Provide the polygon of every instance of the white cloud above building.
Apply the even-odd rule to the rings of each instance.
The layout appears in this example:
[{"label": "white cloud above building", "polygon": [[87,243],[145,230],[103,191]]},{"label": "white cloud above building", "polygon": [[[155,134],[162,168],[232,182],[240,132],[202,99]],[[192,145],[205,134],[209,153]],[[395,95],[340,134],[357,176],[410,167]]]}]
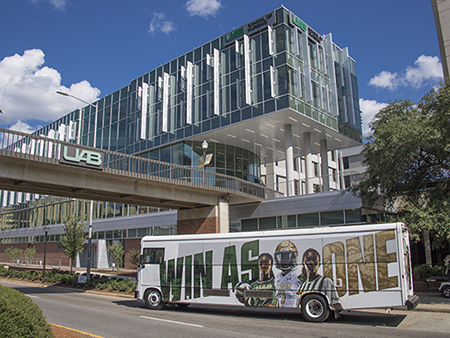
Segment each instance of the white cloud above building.
[{"label": "white cloud above building", "polygon": [[163,13],[153,13],[153,17],[150,23],[149,29],[148,32],[152,34],[157,34],[155,33],[161,32],[165,34],[168,34],[176,29],[176,26],[174,22],[170,20],[166,19],[166,15]]},{"label": "white cloud above building", "polygon": [[404,71],[392,73],[388,71],[383,71],[375,76],[369,81],[369,85],[379,88],[386,89],[393,91],[401,87],[409,87],[415,89],[417,89],[433,83],[443,80],[443,72],[441,62],[437,56],[430,56],[422,55],[415,61],[413,66],[408,66]]},{"label": "white cloud above building", "polygon": [[64,11],[66,9],[67,1],[68,0],[31,0],[31,2],[35,4],[44,3],[48,3],[52,5],[55,9]]},{"label": "white cloud above building", "polygon": [[80,107],[87,105],[74,99],[57,95],[55,91],[62,91],[89,102],[95,101],[100,96],[100,90],[91,86],[87,80],[72,84],[70,87],[63,86],[61,74],[55,69],[45,66],[45,53],[39,49],[26,50],[22,55],[17,54],[7,57],[0,61],[0,109],[4,112],[0,117],[2,125],[14,125],[17,130],[25,131],[27,127],[23,125],[29,120],[48,122],[52,121]]},{"label": "white cloud above building", "polygon": [[210,16],[215,16],[218,11],[222,6],[220,0],[188,0],[186,3],[186,7],[191,16],[201,16],[205,17]]},{"label": "white cloud above building", "polygon": [[376,100],[366,100],[362,98],[360,100],[360,108],[362,112],[362,119],[363,125],[362,129],[363,136],[368,136],[371,132],[369,125],[369,124],[380,110],[387,106],[389,104],[377,102]]}]

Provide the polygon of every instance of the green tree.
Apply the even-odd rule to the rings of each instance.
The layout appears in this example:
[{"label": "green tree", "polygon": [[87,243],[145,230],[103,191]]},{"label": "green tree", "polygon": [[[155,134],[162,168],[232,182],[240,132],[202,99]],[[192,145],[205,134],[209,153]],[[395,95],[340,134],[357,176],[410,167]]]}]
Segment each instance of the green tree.
[{"label": "green tree", "polygon": [[70,261],[70,272],[72,272],[72,268],[73,262],[77,255],[82,252],[84,247],[84,243],[88,236],[86,229],[85,219],[80,216],[76,216],[72,214],[67,217],[64,222],[64,232],[61,236],[61,242],[64,248],[65,254],[69,257]]},{"label": "green tree", "polygon": [[23,254],[23,250],[18,248],[10,247],[6,249],[4,251],[7,256],[11,261],[19,259]]},{"label": "green tree", "polygon": [[110,253],[110,257],[112,261],[116,266],[118,270],[122,265],[124,255],[124,251],[123,247],[121,243],[116,243],[108,247],[107,251]]},{"label": "green tree", "polygon": [[23,253],[23,257],[29,261],[29,262],[33,259],[36,252],[36,250],[34,246],[31,246],[26,249],[25,249]]},{"label": "green tree", "polygon": [[140,250],[133,248],[128,251],[129,257],[129,262],[133,265],[134,269],[137,269],[139,265]]},{"label": "green tree", "polygon": [[[396,206],[398,219],[406,222],[413,238],[423,240],[427,249],[431,232],[433,240],[432,247],[438,247],[450,238],[449,216],[450,196],[450,80],[447,84],[442,83],[428,93],[416,104],[408,100],[396,100],[380,111],[370,123],[372,133],[363,148],[364,163],[367,167],[366,176],[351,190],[372,205],[382,202],[387,208]],[[426,252],[427,263],[432,264],[429,248]]]}]

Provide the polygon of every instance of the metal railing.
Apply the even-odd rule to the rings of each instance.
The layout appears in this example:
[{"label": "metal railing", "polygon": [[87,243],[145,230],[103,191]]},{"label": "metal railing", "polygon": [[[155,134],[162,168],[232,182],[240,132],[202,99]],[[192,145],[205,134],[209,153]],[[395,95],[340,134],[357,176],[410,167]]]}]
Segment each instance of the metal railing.
[{"label": "metal railing", "polygon": [[231,176],[169,163],[110,151],[97,148],[89,147],[45,137],[0,128],[0,155],[19,158],[46,163],[59,164],[62,154],[62,146],[69,146],[104,153],[103,171],[124,176],[183,185],[199,187],[204,189],[215,190],[243,195],[250,195],[262,199],[266,198],[266,190],[265,186]]},{"label": "metal railing", "polygon": [[[307,178],[302,178],[289,181],[282,181],[271,184],[266,184],[266,198],[269,199],[278,198],[287,196],[288,185],[294,195],[304,195],[325,192],[324,185],[326,181],[323,176],[315,176]],[[346,170],[338,173],[328,175],[329,190],[343,190],[348,189],[357,184],[364,178],[366,174],[355,171]],[[310,192],[306,193],[306,187],[310,183],[312,187]]]},{"label": "metal railing", "polygon": [[[28,259],[18,258],[20,259],[15,259],[11,260],[10,265],[15,266],[40,267],[41,269],[43,266],[43,260],[42,258],[38,258]],[[46,267],[49,268],[61,268],[62,259],[46,259]]]}]

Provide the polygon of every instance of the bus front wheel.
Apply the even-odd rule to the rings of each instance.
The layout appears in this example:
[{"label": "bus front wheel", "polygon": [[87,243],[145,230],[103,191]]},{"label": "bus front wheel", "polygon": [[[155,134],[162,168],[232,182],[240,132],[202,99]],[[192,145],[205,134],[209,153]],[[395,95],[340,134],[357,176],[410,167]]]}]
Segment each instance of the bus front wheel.
[{"label": "bus front wheel", "polygon": [[150,289],[145,292],[145,302],[148,308],[151,309],[156,310],[160,310],[164,309],[165,305],[164,301],[163,301],[161,293],[157,290],[155,289]]},{"label": "bus front wheel", "polygon": [[304,296],[301,302],[301,313],[305,320],[312,322],[322,322],[326,320],[329,316],[330,312],[327,302],[324,297],[318,294],[310,294],[305,296]]}]

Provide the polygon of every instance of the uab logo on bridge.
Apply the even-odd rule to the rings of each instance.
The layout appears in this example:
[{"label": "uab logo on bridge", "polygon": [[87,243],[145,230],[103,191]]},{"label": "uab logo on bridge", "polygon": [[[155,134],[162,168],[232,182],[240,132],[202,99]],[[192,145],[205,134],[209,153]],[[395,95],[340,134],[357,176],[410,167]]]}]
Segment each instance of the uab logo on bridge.
[{"label": "uab logo on bridge", "polygon": [[60,163],[78,166],[86,168],[101,170],[103,169],[103,160],[104,154],[100,151],[93,151],[81,148],[70,146],[62,146],[62,155],[59,161]]}]

